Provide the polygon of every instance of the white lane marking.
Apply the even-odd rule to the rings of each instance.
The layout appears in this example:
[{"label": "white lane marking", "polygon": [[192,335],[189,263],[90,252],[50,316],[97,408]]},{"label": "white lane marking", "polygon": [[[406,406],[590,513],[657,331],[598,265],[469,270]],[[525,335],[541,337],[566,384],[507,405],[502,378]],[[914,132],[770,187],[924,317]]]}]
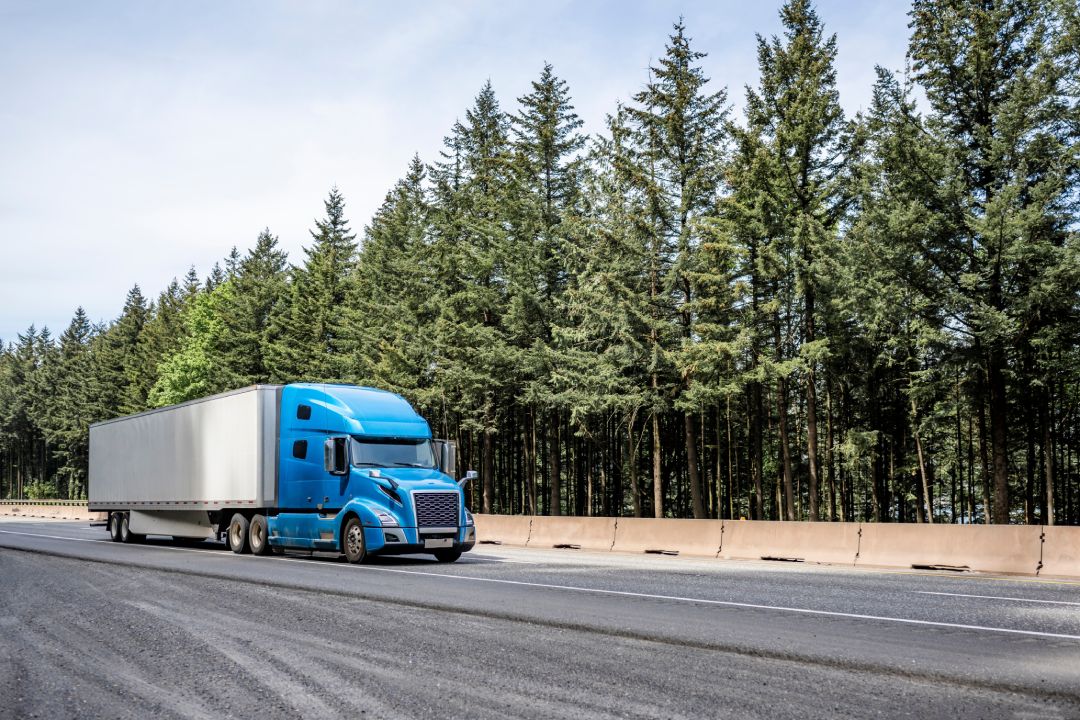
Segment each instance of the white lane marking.
[{"label": "white lane marking", "polygon": [[[384,572],[455,579],[596,594],[621,596],[740,608],[768,610],[814,615],[958,629],[1080,641],[1080,635],[1075,635],[944,622],[801,608],[750,603],[643,593],[500,579],[378,567],[365,565],[349,565],[340,567],[364,571]],[[293,561],[317,563],[317,561],[294,558]]]},{"label": "white lane marking", "polygon": [[913,591],[918,594],[984,599],[1010,601],[1060,605],[1080,607],[1080,602],[1074,602],[1036,599],[1002,596],[995,596],[941,592],[929,591]]},{"label": "white lane marking", "polygon": [[[50,535],[38,533],[29,533],[4,530],[0,530],[0,533],[13,535],[17,535],[50,539],[74,541],[81,542],[114,544],[110,539],[86,538]],[[175,547],[166,545],[152,544],[134,544],[114,543],[119,547],[155,549],[183,552],[203,552],[216,548],[208,547],[200,549]]]},{"label": "white lane marking", "polygon": [[[0,533],[50,539],[98,543],[112,543],[110,539],[96,538],[85,538],[69,536],[60,536],[47,534],[0,530]],[[184,552],[204,552],[208,550],[222,549],[208,546],[203,548],[184,548],[167,545],[139,543],[128,547],[137,547]],[[495,558],[487,556],[475,556],[469,555],[465,558],[470,562],[486,563],[538,564],[533,562]],[[233,557],[240,557],[233,553],[229,554]]]},{"label": "white lane marking", "polygon": [[462,557],[469,562],[475,561],[516,564],[536,565],[540,563],[531,561],[516,560],[480,555],[476,555],[470,552]]},{"label": "white lane marking", "polygon": [[[298,558],[289,558],[293,562],[316,564],[325,567],[347,568],[363,571],[381,572],[500,584],[625,597],[632,597],[707,605],[788,612],[801,614],[926,626],[1080,641],[1080,635],[1075,635],[1029,630],[974,625],[904,618],[751,603],[633,592],[481,577],[379,567],[367,565],[329,565],[325,562]],[[77,540],[87,542],[106,542],[110,541],[44,535],[0,530],[1,533],[42,537],[64,540]],[[203,550],[158,546],[139,545],[134,547],[153,547],[184,552],[203,552]],[[274,558],[252,556],[247,559],[270,560]],[[234,558],[247,557],[230,554]]]}]

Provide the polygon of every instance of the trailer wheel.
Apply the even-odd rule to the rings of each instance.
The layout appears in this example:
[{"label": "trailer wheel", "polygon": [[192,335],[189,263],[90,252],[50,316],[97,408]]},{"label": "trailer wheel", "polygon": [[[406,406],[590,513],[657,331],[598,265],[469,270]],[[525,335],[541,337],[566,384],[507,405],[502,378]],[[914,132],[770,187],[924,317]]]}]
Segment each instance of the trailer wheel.
[{"label": "trailer wheel", "polygon": [[364,561],[366,554],[366,549],[364,537],[364,529],[359,519],[355,516],[349,518],[346,522],[342,531],[342,550],[348,562],[353,563],[360,563]]},{"label": "trailer wheel", "polygon": [[120,523],[120,541],[124,543],[130,543],[135,542],[135,538],[129,527],[129,517],[127,512],[121,514]]},{"label": "trailer wheel", "polygon": [[121,542],[120,521],[121,513],[115,512],[110,512],[108,518],[108,530],[111,541],[116,542]]},{"label": "trailer wheel", "polygon": [[433,552],[438,562],[443,563],[452,563],[458,560],[462,554],[462,550],[452,549],[444,549]]},{"label": "trailer wheel", "polygon": [[248,540],[249,536],[249,522],[246,517],[239,513],[235,513],[231,519],[227,535],[227,540],[231,550],[237,554],[242,554],[248,552],[249,548]]},{"label": "trailer wheel", "polygon": [[269,553],[271,547],[269,541],[268,525],[266,517],[260,514],[257,514],[252,517],[249,527],[248,539],[251,552],[255,555],[265,555]]}]

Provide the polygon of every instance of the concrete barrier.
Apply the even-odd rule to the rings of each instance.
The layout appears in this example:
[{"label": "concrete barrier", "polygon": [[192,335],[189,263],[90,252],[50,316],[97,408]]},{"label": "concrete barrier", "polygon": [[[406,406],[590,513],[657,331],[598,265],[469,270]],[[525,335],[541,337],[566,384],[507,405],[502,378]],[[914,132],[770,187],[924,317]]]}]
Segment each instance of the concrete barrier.
[{"label": "concrete barrier", "polygon": [[1035,574],[1040,561],[1042,528],[1038,526],[1000,525],[967,525],[874,523],[863,524],[857,566],[953,568],[996,573]]},{"label": "concrete barrier", "polygon": [[725,521],[723,537],[719,557],[726,559],[765,559],[853,565],[859,548],[859,523],[833,522],[732,521]]},{"label": "concrete barrier", "polygon": [[0,515],[15,517],[26,517],[50,519],[102,521],[106,519],[107,513],[88,511],[86,502],[58,501],[25,502],[15,501],[2,501],[0,505]]},{"label": "concrete barrier", "polygon": [[610,551],[614,542],[616,518],[610,517],[567,517],[533,516],[528,547],[533,548],[549,549],[560,546],[576,549],[600,551]]},{"label": "concrete barrier", "polygon": [[716,557],[720,550],[723,527],[722,521],[714,520],[635,518],[618,518],[615,530],[613,551],[638,553],[655,552],[695,556]]},{"label": "concrete barrier", "polygon": [[1073,577],[1080,577],[1080,527],[1045,526],[1042,528],[1044,535],[1042,550],[1042,566],[1038,574],[1043,575]]},{"label": "concrete barrier", "polygon": [[496,515],[474,514],[477,537],[477,544],[490,543],[525,546],[528,542],[533,518],[529,516],[502,516]]}]

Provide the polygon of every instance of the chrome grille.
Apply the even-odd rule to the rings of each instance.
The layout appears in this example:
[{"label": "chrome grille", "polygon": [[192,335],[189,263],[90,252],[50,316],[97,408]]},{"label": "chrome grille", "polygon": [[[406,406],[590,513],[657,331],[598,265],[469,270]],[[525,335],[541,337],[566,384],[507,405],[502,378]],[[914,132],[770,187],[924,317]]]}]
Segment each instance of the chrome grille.
[{"label": "chrome grille", "polygon": [[413,496],[416,512],[418,527],[458,527],[459,494],[455,492],[414,492]]}]

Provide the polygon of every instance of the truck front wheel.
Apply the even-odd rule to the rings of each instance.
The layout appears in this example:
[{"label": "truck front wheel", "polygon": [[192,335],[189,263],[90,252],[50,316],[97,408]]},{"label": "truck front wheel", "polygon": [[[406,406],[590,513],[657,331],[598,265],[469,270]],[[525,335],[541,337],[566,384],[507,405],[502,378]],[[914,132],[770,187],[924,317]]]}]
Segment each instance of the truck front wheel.
[{"label": "truck front wheel", "polygon": [[452,563],[458,560],[462,554],[462,550],[452,549],[443,549],[433,552],[439,563]]},{"label": "truck front wheel", "polygon": [[239,513],[235,513],[232,518],[229,525],[227,536],[230,549],[237,554],[242,554],[248,551],[249,547],[249,522],[246,517]]},{"label": "truck front wheel", "polygon": [[348,562],[353,563],[360,563],[365,559],[366,553],[366,549],[364,537],[364,529],[360,520],[356,517],[350,517],[346,522],[342,532],[342,550]]}]

